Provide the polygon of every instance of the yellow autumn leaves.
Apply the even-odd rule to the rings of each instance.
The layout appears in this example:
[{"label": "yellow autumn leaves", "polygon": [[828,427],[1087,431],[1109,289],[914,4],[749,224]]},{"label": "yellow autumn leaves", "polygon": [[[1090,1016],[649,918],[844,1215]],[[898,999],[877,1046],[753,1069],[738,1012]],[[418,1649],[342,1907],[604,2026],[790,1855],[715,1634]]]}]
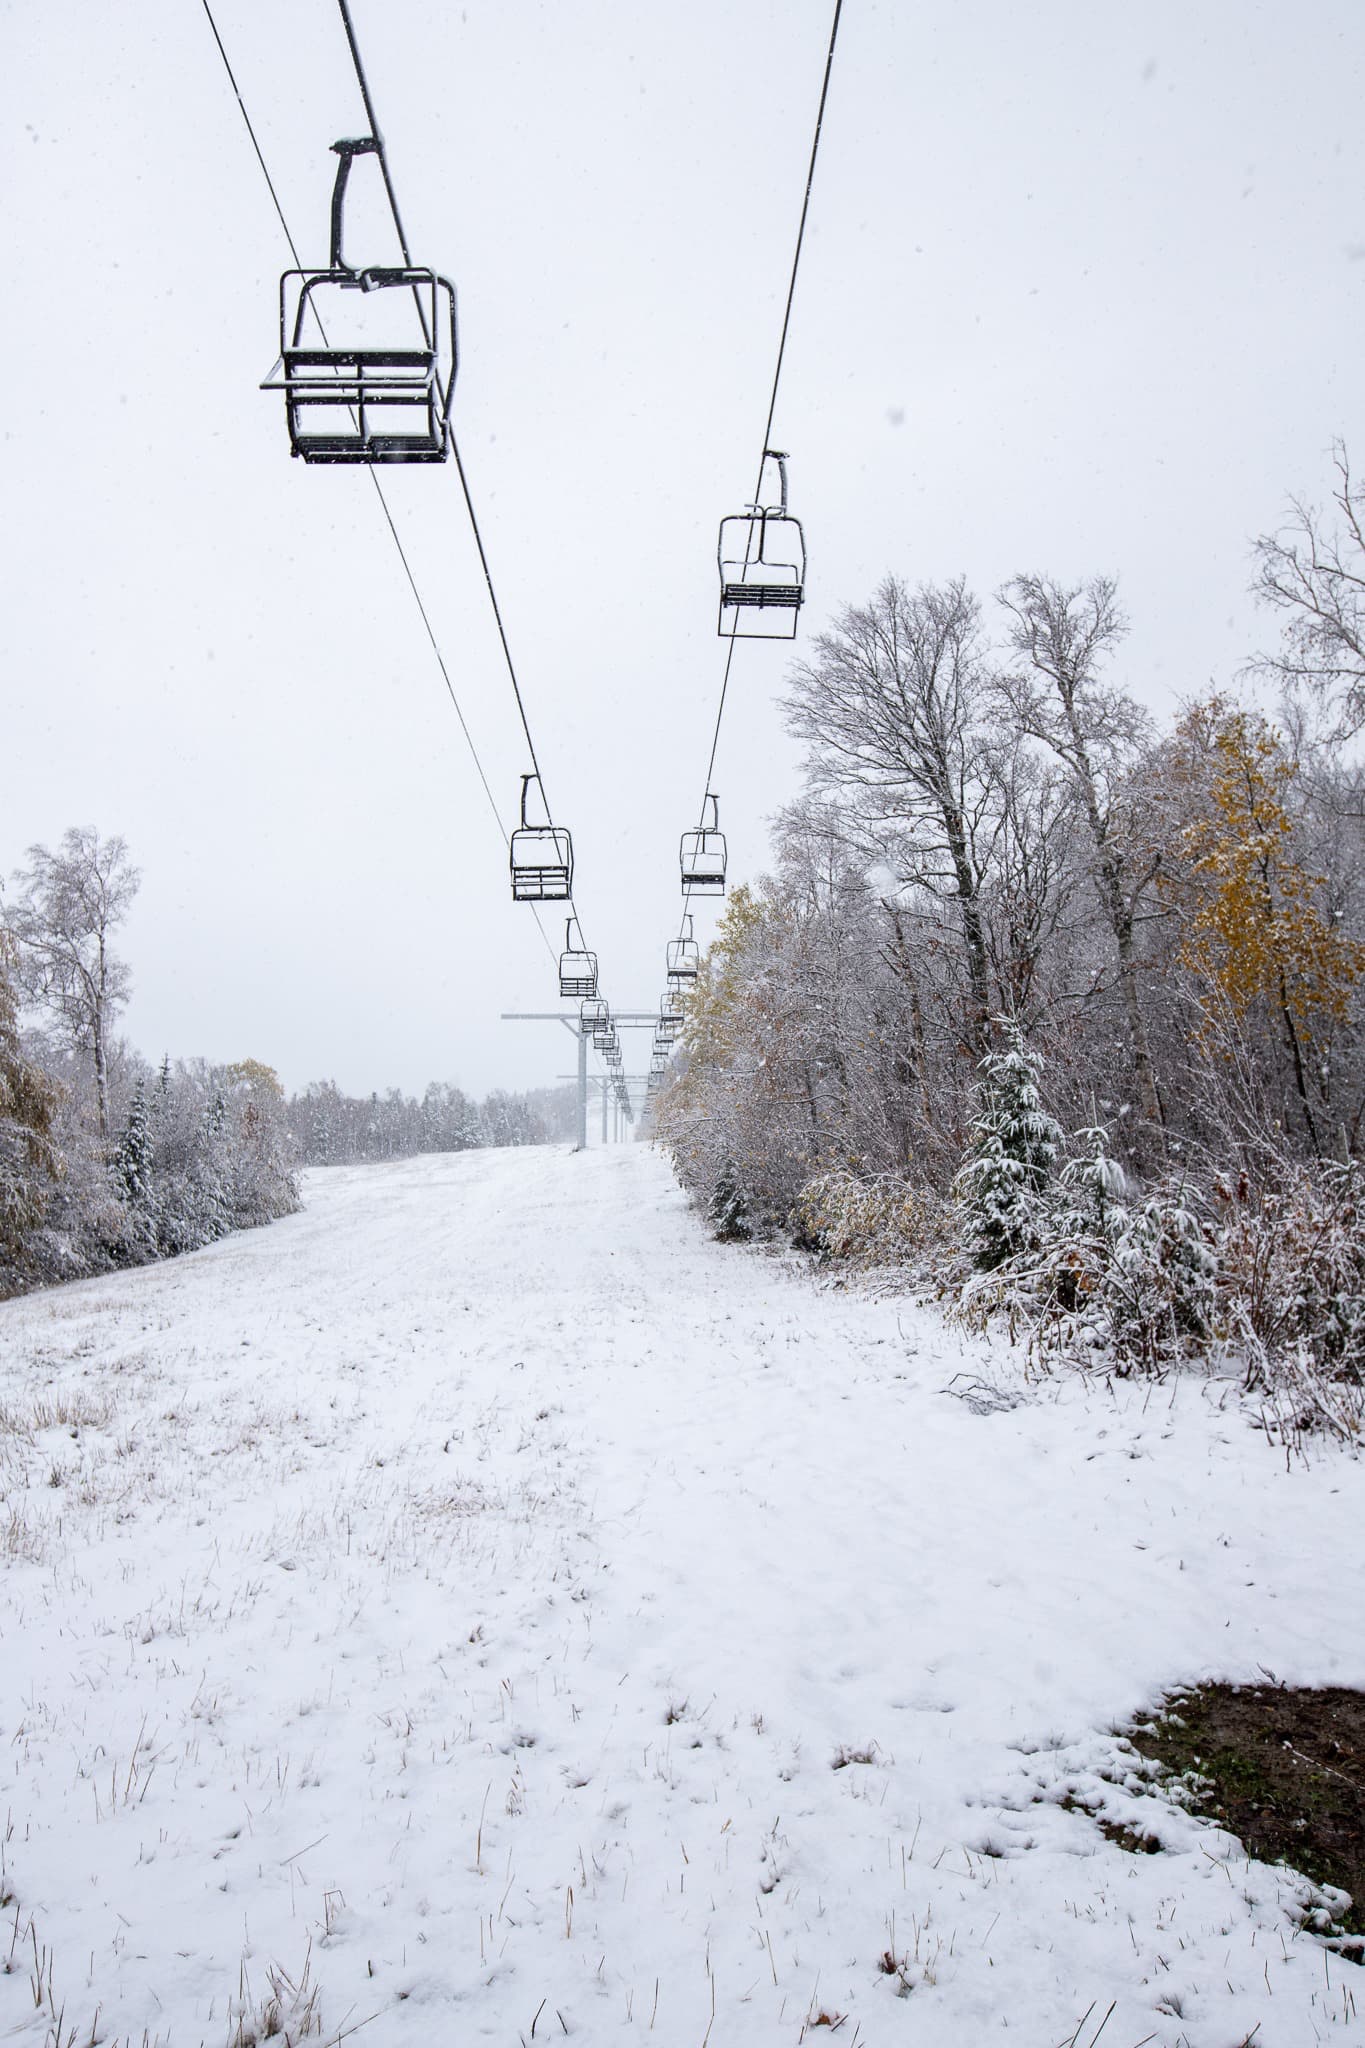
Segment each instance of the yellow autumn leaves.
[{"label": "yellow autumn leaves", "polygon": [[1294,1037],[1313,1042],[1346,1016],[1351,988],[1365,970],[1365,947],[1340,935],[1324,902],[1326,880],[1307,865],[1298,844],[1301,835],[1288,804],[1297,769],[1278,730],[1257,713],[1230,709],[1217,700],[1188,714],[1180,727],[1177,778],[1200,786],[1197,815],[1180,832],[1180,873],[1168,893],[1177,898],[1186,923],[1180,953],[1182,963],[1202,978],[1239,1021],[1263,1003]]}]

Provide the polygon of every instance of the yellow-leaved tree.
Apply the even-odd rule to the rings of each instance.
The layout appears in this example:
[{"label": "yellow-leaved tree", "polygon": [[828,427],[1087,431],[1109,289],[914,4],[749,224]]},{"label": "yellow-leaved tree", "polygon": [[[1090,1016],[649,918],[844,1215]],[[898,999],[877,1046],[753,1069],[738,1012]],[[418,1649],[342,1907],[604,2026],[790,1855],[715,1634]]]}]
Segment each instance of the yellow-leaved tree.
[{"label": "yellow-leaved tree", "polygon": [[25,1264],[26,1241],[44,1220],[50,1191],[64,1169],[54,1136],[59,1090],[39,1066],[23,1054],[18,1025],[18,1000],[13,979],[16,950],[7,932],[0,927],[0,1297],[19,1284]]},{"label": "yellow-leaved tree", "polygon": [[1323,904],[1325,879],[1305,866],[1297,850],[1298,833],[1291,805],[1296,768],[1279,731],[1260,715],[1216,702],[1189,713],[1181,730],[1190,752],[1201,757],[1205,794],[1199,815],[1183,829],[1182,845],[1194,908],[1184,930],[1180,959],[1205,981],[1219,1008],[1240,1023],[1259,1010],[1282,1036],[1313,1148],[1321,1152],[1320,1136],[1308,1068],[1347,1015],[1352,990],[1365,968],[1365,948],[1341,935]]}]

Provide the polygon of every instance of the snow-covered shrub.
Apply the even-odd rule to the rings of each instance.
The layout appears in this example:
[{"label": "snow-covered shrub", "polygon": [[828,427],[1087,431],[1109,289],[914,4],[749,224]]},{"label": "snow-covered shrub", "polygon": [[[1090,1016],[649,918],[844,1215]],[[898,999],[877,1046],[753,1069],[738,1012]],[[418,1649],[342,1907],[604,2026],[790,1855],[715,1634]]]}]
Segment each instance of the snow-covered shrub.
[{"label": "snow-covered shrub", "polygon": [[1216,1192],[1224,1212],[1220,1243],[1219,1306],[1224,1332],[1231,1342],[1247,1344],[1249,1385],[1264,1381],[1268,1368],[1292,1359],[1324,1377],[1358,1385],[1365,1381],[1365,1173],[1359,1165],[1284,1163],[1270,1184],[1254,1189],[1246,1180],[1217,1182]]},{"label": "snow-covered shrub", "polygon": [[963,1291],[958,1313],[978,1328],[1003,1315],[1040,1362],[1054,1356],[1109,1366],[1121,1373],[1158,1370],[1187,1353],[1205,1348],[1212,1331],[1217,1261],[1213,1229],[1188,1183],[1165,1181],[1138,1198],[1110,1151],[1107,1131],[1097,1125],[1077,1134],[1077,1148],[1045,1199],[1039,1198],[1031,1212],[1031,1242],[995,1267],[974,1277]]},{"label": "snow-covered shrub", "polygon": [[1248,1386],[1259,1391],[1264,1399],[1264,1417],[1267,1429],[1287,1445],[1298,1449],[1306,1435],[1325,1432],[1349,1444],[1365,1444],[1365,1380],[1325,1371],[1302,1339],[1279,1354],[1270,1354],[1253,1336],[1245,1344]]},{"label": "snow-covered shrub", "polygon": [[981,1061],[972,1145],[954,1181],[953,1191],[961,1214],[963,1233],[975,1265],[988,1272],[1021,1253],[1032,1240],[1034,1221],[1060,1145],[1061,1131],[1042,1105],[1038,1083],[1042,1062],[1026,1043],[1018,1023],[1011,1019],[999,1023],[1004,1043]]},{"label": "snow-covered shrub", "polygon": [[861,1176],[848,1169],[834,1169],[815,1176],[800,1189],[792,1217],[798,1245],[859,1266],[904,1266],[921,1262],[927,1253],[942,1248],[951,1238],[951,1211],[941,1196],[892,1174]]}]

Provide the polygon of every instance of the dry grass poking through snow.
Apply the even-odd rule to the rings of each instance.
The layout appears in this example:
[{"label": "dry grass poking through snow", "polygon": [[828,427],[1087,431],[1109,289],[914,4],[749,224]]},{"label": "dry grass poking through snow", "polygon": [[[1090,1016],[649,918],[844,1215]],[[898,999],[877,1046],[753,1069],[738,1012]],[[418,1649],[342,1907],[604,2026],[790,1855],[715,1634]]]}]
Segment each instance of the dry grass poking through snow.
[{"label": "dry grass poking through snow", "polygon": [[1218,1656],[1223,1675],[1362,1682],[1338,1620],[1361,1596],[1356,1510],[1341,1468],[1278,1456],[1227,1390],[1026,1386],[1010,1362],[903,1303],[824,1293],[762,1255],[712,1246],[649,1153],[476,1155],[314,1175],[307,1214],[177,1263],[0,1307],[0,1752],[7,1766],[0,1878],[12,1968],[0,1978],[0,2035],[26,2048],[254,2048],[266,2043],[625,2040],[746,2048],[824,2039],[943,2048],[1017,2033],[1081,2048],[1229,2048],[1246,2036],[1282,2048],[1350,2033],[1339,1972],[1297,1923],[1292,1888],[1188,1814],[1164,1826],[1162,1853],[1132,1857],[1089,1816],[1125,1826],[1141,1800],[1116,1785],[1113,1727]]}]

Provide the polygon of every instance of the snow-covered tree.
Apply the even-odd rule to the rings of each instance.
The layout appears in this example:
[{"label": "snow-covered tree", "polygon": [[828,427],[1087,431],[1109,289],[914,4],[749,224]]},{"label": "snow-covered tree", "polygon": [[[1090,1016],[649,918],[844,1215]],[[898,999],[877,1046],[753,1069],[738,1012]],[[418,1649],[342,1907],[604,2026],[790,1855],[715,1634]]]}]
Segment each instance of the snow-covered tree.
[{"label": "snow-covered tree", "polygon": [[145,1082],[139,1080],[134,1090],[126,1125],[119,1144],[113,1166],[113,1174],[121,1196],[133,1216],[138,1233],[151,1249],[157,1245],[157,1192],[153,1142]]},{"label": "snow-covered tree", "polygon": [[747,1200],[733,1160],[726,1160],[711,1190],[708,1213],[715,1238],[721,1242],[744,1242],[752,1238],[753,1232]]},{"label": "snow-covered tree", "polygon": [[1039,1200],[1054,1166],[1060,1146],[1061,1128],[1044,1108],[1039,1090],[1040,1058],[1027,1044],[1015,1019],[997,1020],[1002,1042],[980,1062],[979,1093],[971,1146],[955,1180],[954,1191],[962,1214],[964,1234],[975,1264],[984,1271],[993,1269],[1023,1249],[1036,1222]]},{"label": "snow-covered tree", "polygon": [[1292,500],[1286,526],[1256,542],[1257,574],[1253,589],[1262,602],[1283,614],[1284,630],[1280,651],[1260,658],[1256,666],[1280,680],[1290,692],[1300,689],[1321,700],[1335,726],[1337,740],[1353,738],[1365,725],[1365,489],[1353,478],[1346,446],[1339,442],[1334,449],[1336,525],[1304,499]]},{"label": "snow-covered tree", "polygon": [[1112,579],[1096,577],[1083,586],[1067,588],[1044,576],[1016,576],[999,595],[1009,619],[1011,645],[1028,665],[1001,680],[1001,694],[1021,732],[1048,749],[1070,777],[1091,838],[1094,891],[1114,939],[1130,1054],[1143,1114],[1155,1124],[1162,1116],[1139,987],[1138,915],[1159,863],[1149,833],[1135,828],[1135,813],[1142,808],[1133,771],[1140,747],[1151,737],[1151,717],[1125,692],[1101,680],[1101,668],[1128,631]]},{"label": "snow-covered tree", "polygon": [[103,1142],[109,1136],[109,1037],[113,1020],[131,990],[128,969],[110,950],[111,935],[129,910],[140,880],[121,837],[102,839],[95,828],[68,828],[57,853],[39,844],[28,848],[28,867],[15,872],[20,891],[8,919],[18,946],[21,985],[27,998],[57,1018],[71,1045],[89,1055],[94,1078],[99,1135]]},{"label": "snow-covered tree", "polygon": [[0,928],[0,1295],[8,1291],[7,1276],[16,1277],[28,1263],[31,1238],[45,1217],[50,1195],[63,1163],[54,1138],[59,1090],[39,1065],[25,1056],[19,1036],[17,995],[12,978],[15,954],[13,940]]},{"label": "snow-covered tree", "polygon": [[962,581],[911,588],[890,575],[865,605],[846,607],[814,645],[814,658],[792,669],[787,696],[788,728],[808,745],[807,768],[813,792],[841,804],[848,833],[894,877],[896,893],[909,893],[938,923],[943,949],[957,955],[961,1035],[980,1054],[989,1044],[990,974],[983,896],[999,811],[1000,767],[986,701],[992,674],[977,600]]}]

